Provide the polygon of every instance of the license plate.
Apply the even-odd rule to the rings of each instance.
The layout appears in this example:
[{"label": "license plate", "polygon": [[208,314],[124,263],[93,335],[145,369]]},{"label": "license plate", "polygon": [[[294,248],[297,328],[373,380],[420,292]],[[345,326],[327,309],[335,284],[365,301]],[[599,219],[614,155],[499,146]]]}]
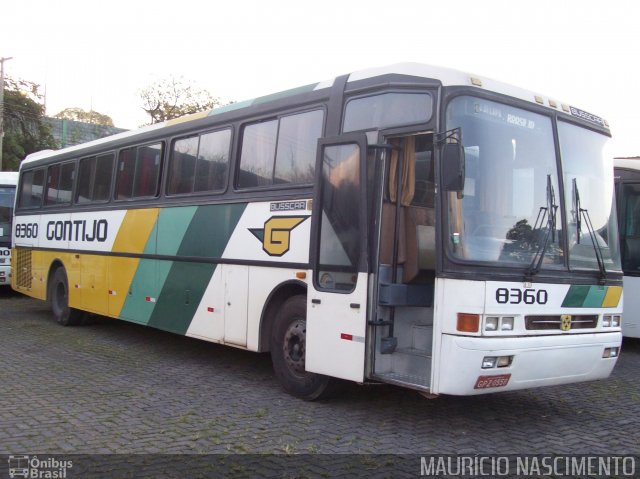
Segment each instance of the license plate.
[{"label": "license plate", "polygon": [[483,389],[488,388],[503,387],[507,385],[512,374],[503,374],[501,375],[483,376],[479,376],[473,389]]}]

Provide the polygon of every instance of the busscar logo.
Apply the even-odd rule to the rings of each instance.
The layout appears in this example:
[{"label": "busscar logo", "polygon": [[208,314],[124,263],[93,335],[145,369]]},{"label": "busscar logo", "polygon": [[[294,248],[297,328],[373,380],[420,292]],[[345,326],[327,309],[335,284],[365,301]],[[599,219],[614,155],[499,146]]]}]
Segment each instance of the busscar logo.
[{"label": "busscar logo", "polygon": [[560,329],[563,331],[568,331],[571,329],[572,325],[572,319],[571,315],[561,315],[561,320]]},{"label": "busscar logo", "polygon": [[262,242],[263,249],[268,255],[278,257],[282,256],[288,252],[290,248],[291,231],[305,221],[310,216],[273,216],[264,223],[264,228],[249,228],[249,230],[256,238]]}]

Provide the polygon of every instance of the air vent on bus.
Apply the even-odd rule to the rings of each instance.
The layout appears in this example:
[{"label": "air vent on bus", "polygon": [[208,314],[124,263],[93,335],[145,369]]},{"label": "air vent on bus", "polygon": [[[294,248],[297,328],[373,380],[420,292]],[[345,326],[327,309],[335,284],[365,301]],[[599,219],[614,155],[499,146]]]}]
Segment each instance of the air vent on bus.
[{"label": "air vent on bus", "polygon": [[32,249],[26,249],[18,248],[16,251],[16,258],[15,265],[16,269],[14,273],[16,277],[16,284],[18,288],[22,288],[31,289],[32,285]]},{"label": "air vent on bus", "polygon": [[[562,320],[560,315],[542,315],[538,316],[525,316],[525,326],[527,330],[562,330],[561,326]],[[570,329],[581,329],[596,328],[598,320],[598,315],[571,315],[571,325]]]}]

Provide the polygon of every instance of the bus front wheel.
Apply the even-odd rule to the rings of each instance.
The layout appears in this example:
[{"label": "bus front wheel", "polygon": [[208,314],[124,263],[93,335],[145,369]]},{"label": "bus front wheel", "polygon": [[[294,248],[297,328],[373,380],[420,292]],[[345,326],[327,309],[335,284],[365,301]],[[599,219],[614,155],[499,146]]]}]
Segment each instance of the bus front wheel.
[{"label": "bus front wheel", "polygon": [[83,317],[83,312],[79,310],[69,307],[69,290],[66,272],[61,266],[55,270],[49,285],[49,293],[53,315],[57,322],[64,326],[71,326],[79,324]]},{"label": "bus front wheel", "polygon": [[277,315],[272,331],[270,345],[272,361],[276,376],[285,391],[297,397],[308,400],[317,399],[325,395],[328,389],[330,378],[326,376],[306,371],[305,366],[306,338],[306,296],[299,295],[292,297],[285,301]]}]

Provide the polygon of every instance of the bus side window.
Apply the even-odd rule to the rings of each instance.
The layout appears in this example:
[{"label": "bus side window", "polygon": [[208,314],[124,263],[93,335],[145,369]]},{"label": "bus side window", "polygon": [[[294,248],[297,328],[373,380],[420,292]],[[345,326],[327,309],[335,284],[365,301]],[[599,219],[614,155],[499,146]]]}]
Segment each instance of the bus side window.
[{"label": "bus side window", "polygon": [[111,190],[113,165],[114,161],[114,154],[108,154],[97,157],[95,169],[95,174],[93,183],[92,200],[95,201],[108,201]]},{"label": "bus side window", "polygon": [[92,192],[92,185],[95,169],[95,157],[82,158],[79,163],[78,183],[75,198],[75,203],[82,204],[90,202],[92,197],[91,190]]},{"label": "bus side window", "polygon": [[277,119],[248,125],[244,128],[239,173],[236,186],[243,188],[266,186],[277,184],[312,184],[315,173],[315,160],[317,141],[322,135],[324,116],[324,110],[313,110],[284,116]]},{"label": "bus side window", "polygon": [[273,165],[276,149],[276,143],[278,120],[271,121],[254,124],[246,126],[243,131],[242,147],[240,161],[240,168],[238,180],[238,187],[243,188],[247,188],[272,185]]},{"label": "bus side window", "polygon": [[229,160],[229,154],[231,138],[231,130],[227,129],[179,139],[174,141],[171,156],[169,160],[169,176],[167,186],[167,195],[187,194],[195,192],[220,192],[226,188],[226,183]]},{"label": "bus side window", "polygon": [[171,195],[180,194],[184,194],[192,192],[195,173],[196,160],[199,140],[197,136],[179,139],[174,141],[170,159],[169,174],[167,189],[167,194]]},{"label": "bus side window", "polygon": [[162,155],[162,143],[158,143],[151,145],[143,146],[138,148],[137,155],[134,186],[133,193],[133,197],[150,197],[157,196],[159,184],[159,177]]},{"label": "bus side window", "polygon": [[18,205],[22,208],[37,207],[41,205],[42,200],[45,174],[45,170],[43,168],[35,170],[28,171],[23,174],[21,180],[20,197]]},{"label": "bus side window", "polygon": [[128,199],[132,197],[135,166],[136,149],[132,148],[120,150],[118,162],[118,167],[116,185],[116,199]]},{"label": "bus side window", "polygon": [[45,205],[53,205],[57,203],[58,191],[59,191],[60,173],[61,167],[58,163],[58,165],[53,165],[48,167],[47,174],[47,179],[45,199]]},{"label": "bus side window", "polygon": [[223,191],[226,187],[226,183],[229,160],[229,153],[231,141],[231,129],[201,135],[196,168],[196,175],[194,189],[195,192],[208,191]]}]

